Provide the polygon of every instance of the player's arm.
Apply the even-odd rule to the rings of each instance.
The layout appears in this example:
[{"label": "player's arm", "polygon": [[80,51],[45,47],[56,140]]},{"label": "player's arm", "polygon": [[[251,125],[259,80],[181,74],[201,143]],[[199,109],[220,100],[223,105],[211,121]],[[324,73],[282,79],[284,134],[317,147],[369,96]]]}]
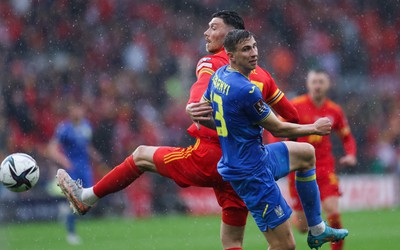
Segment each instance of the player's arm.
[{"label": "player's arm", "polygon": [[351,166],[355,166],[357,163],[356,153],[357,149],[356,142],[353,135],[352,134],[346,118],[342,110],[340,110],[339,115],[338,124],[338,128],[334,130],[336,131],[342,143],[346,155],[342,157],[338,160],[341,165]]},{"label": "player's arm", "polygon": [[220,63],[217,59],[208,57],[204,57],[197,62],[196,73],[197,80],[191,87],[190,92],[190,96],[188,100],[187,104],[200,102],[204,93],[208,87],[209,82],[213,74],[219,67],[223,65],[221,61]]},{"label": "player's arm", "polygon": [[62,153],[60,148],[60,144],[57,138],[52,138],[47,147],[47,151],[48,157],[54,161],[58,164],[62,166],[63,168],[68,169],[71,167],[71,163],[64,153]]},{"label": "player's arm", "polygon": [[241,92],[242,96],[238,99],[242,100],[246,100],[244,105],[247,115],[251,121],[253,121],[267,130],[272,133],[273,136],[278,137],[298,137],[310,135],[314,134],[317,135],[326,135],[330,133],[332,124],[328,118],[321,118],[312,124],[304,124],[304,125],[286,122],[279,120],[267,104],[263,99],[260,91],[256,88],[249,91],[245,86]]},{"label": "player's arm", "polygon": [[286,122],[281,121],[277,118],[273,112],[271,112],[270,115],[263,120],[259,122],[259,126],[260,125],[269,131],[270,131],[273,136],[278,137],[298,137],[310,135],[326,135],[330,133],[332,124],[330,120],[326,117],[318,119],[317,121],[312,124],[304,124],[304,125]]}]

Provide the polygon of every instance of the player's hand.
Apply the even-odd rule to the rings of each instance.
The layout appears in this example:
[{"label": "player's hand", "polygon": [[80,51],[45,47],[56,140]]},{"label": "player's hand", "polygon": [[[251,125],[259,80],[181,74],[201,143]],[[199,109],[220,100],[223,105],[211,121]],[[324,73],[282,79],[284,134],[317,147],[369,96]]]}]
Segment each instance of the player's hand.
[{"label": "player's hand", "polygon": [[186,108],[186,112],[190,117],[192,120],[196,122],[201,121],[207,121],[211,120],[213,110],[210,104],[206,102],[201,102],[197,103],[192,103],[187,105]]},{"label": "player's hand", "polygon": [[314,123],[316,130],[316,134],[319,135],[326,135],[330,134],[332,126],[332,123],[329,118],[325,117],[321,118],[320,118],[316,121]]},{"label": "player's hand", "polygon": [[339,164],[345,166],[350,166],[352,167],[356,165],[357,164],[357,160],[355,156],[353,155],[346,155],[342,157],[339,160]]}]

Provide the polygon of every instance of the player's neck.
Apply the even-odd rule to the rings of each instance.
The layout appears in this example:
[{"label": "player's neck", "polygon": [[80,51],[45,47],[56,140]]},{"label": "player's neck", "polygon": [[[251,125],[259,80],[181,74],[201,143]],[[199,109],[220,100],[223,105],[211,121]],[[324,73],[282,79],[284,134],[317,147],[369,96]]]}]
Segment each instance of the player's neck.
[{"label": "player's neck", "polygon": [[317,98],[310,95],[311,99],[315,106],[320,107],[323,105],[326,99],[326,97]]},{"label": "player's neck", "polygon": [[240,73],[246,77],[247,78],[249,78],[249,76],[252,70],[248,70],[244,69],[241,68],[236,65],[230,64],[229,68],[230,66],[230,70],[231,69]]}]

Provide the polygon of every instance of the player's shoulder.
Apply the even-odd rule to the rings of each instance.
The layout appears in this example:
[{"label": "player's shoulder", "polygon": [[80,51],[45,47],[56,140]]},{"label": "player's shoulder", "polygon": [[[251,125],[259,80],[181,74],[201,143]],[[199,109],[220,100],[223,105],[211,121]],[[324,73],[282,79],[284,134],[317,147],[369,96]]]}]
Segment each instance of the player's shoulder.
[{"label": "player's shoulder", "polygon": [[61,121],[61,122],[57,124],[55,131],[56,131],[56,134],[61,135],[66,134],[70,131],[72,127],[72,123],[66,120],[65,121]]},{"label": "player's shoulder", "polygon": [[204,68],[213,69],[211,70],[215,71],[222,66],[227,64],[229,63],[226,53],[221,52],[214,54],[207,55],[200,58],[197,64],[196,71],[198,72]]},{"label": "player's shoulder", "polygon": [[250,74],[250,79],[253,80],[265,82],[274,82],[274,80],[269,72],[259,66],[257,66]]},{"label": "player's shoulder", "polygon": [[342,110],[341,106],[330,99],[326,99],[326,106],[331,109],[337,112],[341,112]]},{"label": "player's shoulder", "polygon": [[304,95],[302,95],[295,97],[291,100],[292,104],[297,105],[295,104],[299,104],[306,103],[308,101],[308,97],[305,93]]}]

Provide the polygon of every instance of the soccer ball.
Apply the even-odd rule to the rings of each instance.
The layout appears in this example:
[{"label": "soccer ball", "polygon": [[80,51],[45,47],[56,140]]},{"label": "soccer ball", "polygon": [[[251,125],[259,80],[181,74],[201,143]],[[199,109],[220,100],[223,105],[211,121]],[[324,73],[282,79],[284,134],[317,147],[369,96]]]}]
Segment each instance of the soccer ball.
[{"label": "soccer ball", "polygon": [[28,190],[32,188],[37,182],[39,178],[39,168],[35,160],[29,155],[22,153],[15,153],[6,157],[3,161],[0,166],[0,181],[5,187],[11,191],[16,192],[23,192]]}]

